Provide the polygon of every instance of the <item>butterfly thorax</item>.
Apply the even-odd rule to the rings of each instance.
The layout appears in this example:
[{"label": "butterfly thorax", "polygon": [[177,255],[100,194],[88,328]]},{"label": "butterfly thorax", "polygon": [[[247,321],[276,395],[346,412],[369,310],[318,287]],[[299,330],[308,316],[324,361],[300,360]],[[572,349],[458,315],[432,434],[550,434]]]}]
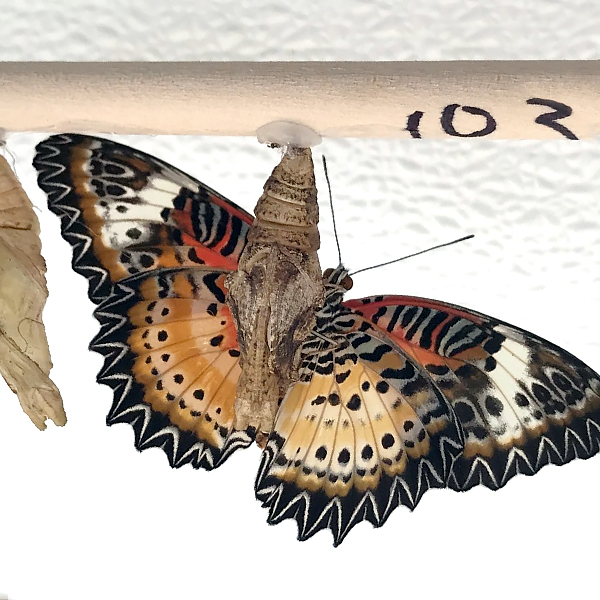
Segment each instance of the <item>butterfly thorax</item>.
[{"label": "butterfly thorax", "polygon": [[287,152],[266,183],[255,210],[256,218],[248,235],[248,242],[240,258],[238,271],[227,277],[228,301],[237,328],[241,357],[242,374],[239,380],[235,405],[236,429],[256,428],[259,442],[270,432],[279,401],[291,383],[297,379],[298,349],[315,325],[315,312],[322,306],[324,296],[322,275],[316,252],[319,246],[318,221],[318,209],[312,159],[310,149],[292,149]]}]

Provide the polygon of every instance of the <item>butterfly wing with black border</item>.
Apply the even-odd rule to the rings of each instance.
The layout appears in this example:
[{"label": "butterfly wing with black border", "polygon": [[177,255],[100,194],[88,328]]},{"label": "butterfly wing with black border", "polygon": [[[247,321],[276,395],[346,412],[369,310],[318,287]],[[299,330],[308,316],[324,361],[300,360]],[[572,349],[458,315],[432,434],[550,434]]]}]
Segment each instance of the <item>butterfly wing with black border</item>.
[{"label": "butterfly wing with black border", "polygon": [[533,474],[546,464],[563,464],[576,457],[586,458],[598,452],[600,433],[600,376],[568,352],[525,331],[473,311],[435,301],[401,296],[380,296],[327,305],[319,316],[316,331],[304,348],[301,377],[284,398],[262,460],[256,484],[257,496],[269,510],[269,523],[295,517],[302,540],[325,528],[331,529],[338,545],[356,523],[366,520],[379,527],[399,503],[413,508],[428,487],[447,487],[464,491],[480,483],[496,490],[518,473]]},{"label": "butterfly wing with black border", "polygon": [[48,194],[49,208],[60,217],[63,237],[73,246],[73,268],[88,279],[90,299],[99,305],[95,313],[102,328],[90,346],[105,356],[105,364],[97,380],[114,388],[114,400],[107,423],[126,422],[133,424],[138,449],[154,446],[163,447],[174,467],[190,462],[197,467],[212,468],[223,462],[233,449],[251,444],[252,432],[239,432],[232,429],[236,382],[240,372],[236,329],[225,301],[224,276],[236,268],[253,217],[203,184],[162,161],[130,147],[99,138],[74,134],[55,135],[39,143],[33,165],[39,170],[38,184]]}]

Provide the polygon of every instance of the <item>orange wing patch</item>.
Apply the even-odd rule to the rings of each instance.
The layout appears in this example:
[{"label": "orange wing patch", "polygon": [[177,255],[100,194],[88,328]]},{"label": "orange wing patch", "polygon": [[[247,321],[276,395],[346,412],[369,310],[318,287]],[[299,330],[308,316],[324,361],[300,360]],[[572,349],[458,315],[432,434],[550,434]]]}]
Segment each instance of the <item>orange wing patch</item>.
[{"label": "orange wing patch", "polygon": [[[391,478],[405,472],[408,460],[417,460],[428,455],[431,449],[431,437],[449,425],[448,413],[431,416],[429,406],[439,406],[439,397],[434,387],[421,379],[402,355],[396,352],[385,352],[376,363],[363,357],[385,345],[373,337],[364,342],[362,355],[351,352],[335,355],[329,350],[315,356],[322,369],[330,361],[332,369],[323,375],[316,370],[308,381],[295,384],[284,399],[275,423],[273,441],[278,446],[277,455],[270,469],[270,476],[311,491],[322,489],[328,497],[345,497],[353,487],[360,492],[377,489],[382,474]],[[389,377],[394,372],[396,379]]]},{"label": "orange wing patch", "polygon": [[460,437],[454,417],[436,387],[416,369],[408,357],[387,343],[374,332],[362,330],[347,333],[347,344],[341,345],[321,341],[322,348],[307,353],[301,369],[301,380],[291,387],[282,403],[264,453],[256,485],[257,496],[270,511],[269,522],[274,523],[293,516],[298,522],[300,539],[306,539],[328,524],[337,546],[356,522],[365,518],[380,526],[399,502],[414,508],[426,488],[444,486],[453,461],[460,451]]},{"label": "orange wing patch", "polygon": [[191,431],[215,447],[221,447],[233,424],[233,401],[240,372],[236,332],[227,306],[216,302],[214,297],[194,299],[193,287],[185,273],[176,273],[172,280],[172,288],[178,297],[158,299],[161,287],[155,278],[146,279],[140,286],[141,301],[130,309],[128,313],[133,327],[128,342],[132,351],[136,356],[133,367],[134,376],[146,389],[145,399],[155,410],[169,415],[171,421],[180,428]]},{"label": "orange wing patch", "polygon": [[[124,401],[116,398],[112,409],[118,416],[138,405],[148,406],[155,420],[166,419],[167,426],[208,452],[205,467],[211,468],[223,461],[233,443],[236,448],[251,443],[251,434],[234,430],[234,408],[237,381],[240,375],[239,352],[235,328],[228,308],[224,303],[223,273],[204,268],[164,270],[131,278],[116,287],[117,300],[110,299],[98,308],[96,313],[104,328],[91,346],[98,351],[114,348],[106,362],[108,369],[99,376],[99,381],[111,384],[117,373],[131,372],[132,384]],[[123,313],[127,315],[120,329],[115,329],[114,322]],[[171,462],[177,466],[177,456],[174,450]],[[119,349],[121,358],[115,362],[115,355]],[[123,342],[121,351],[117,341]]]}]

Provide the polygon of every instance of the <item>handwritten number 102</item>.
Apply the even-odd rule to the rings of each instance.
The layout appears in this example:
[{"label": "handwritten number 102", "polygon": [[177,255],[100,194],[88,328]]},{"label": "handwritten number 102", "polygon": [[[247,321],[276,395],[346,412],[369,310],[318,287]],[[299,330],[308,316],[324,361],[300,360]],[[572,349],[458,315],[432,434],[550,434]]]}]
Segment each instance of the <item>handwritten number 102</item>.
[{"label": "handwritten number 102", "polygon": [[[497,122],[489,111],[478,107],[455,104],[448,104],[442,111],[440,122],[443,131],[450,136],[467,138],[488,136],[496,130]],[[553,111],[540,114],[534,122],[540,125],[548,127],[559,133],[569,140],[577,140],[578,138],[571,130],[557,120],[569,117],[572,113],[572,108],[564,103],[548,99],[536,98],[527,99],[526,104],[545,106]],[[454,123],[456,113],[459,109],[464,112],[482,117],[482,127],[476,130],[468,132],[461,132],[456,129]],[[418,139],[422,137],[419,128],[421,119],[425,113],[421,111],[416,111],[408,116],[405,130],[409,132],[412,138]]]}]

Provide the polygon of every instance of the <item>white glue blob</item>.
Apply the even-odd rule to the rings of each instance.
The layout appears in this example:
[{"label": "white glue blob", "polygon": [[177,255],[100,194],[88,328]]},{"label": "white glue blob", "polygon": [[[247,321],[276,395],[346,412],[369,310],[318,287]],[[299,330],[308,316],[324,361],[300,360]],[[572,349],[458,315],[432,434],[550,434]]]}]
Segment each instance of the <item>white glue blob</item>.
[{"label": "white glue blob", "polygon": [[313,147],[321,143],[322,139],[318,133],[309,127],[295,122],[287,121],[274,121],[258,128],[257,132],[257,138],[260,143],[269,144],[274,144],[283,147],[291,147],[304,148]]}]

